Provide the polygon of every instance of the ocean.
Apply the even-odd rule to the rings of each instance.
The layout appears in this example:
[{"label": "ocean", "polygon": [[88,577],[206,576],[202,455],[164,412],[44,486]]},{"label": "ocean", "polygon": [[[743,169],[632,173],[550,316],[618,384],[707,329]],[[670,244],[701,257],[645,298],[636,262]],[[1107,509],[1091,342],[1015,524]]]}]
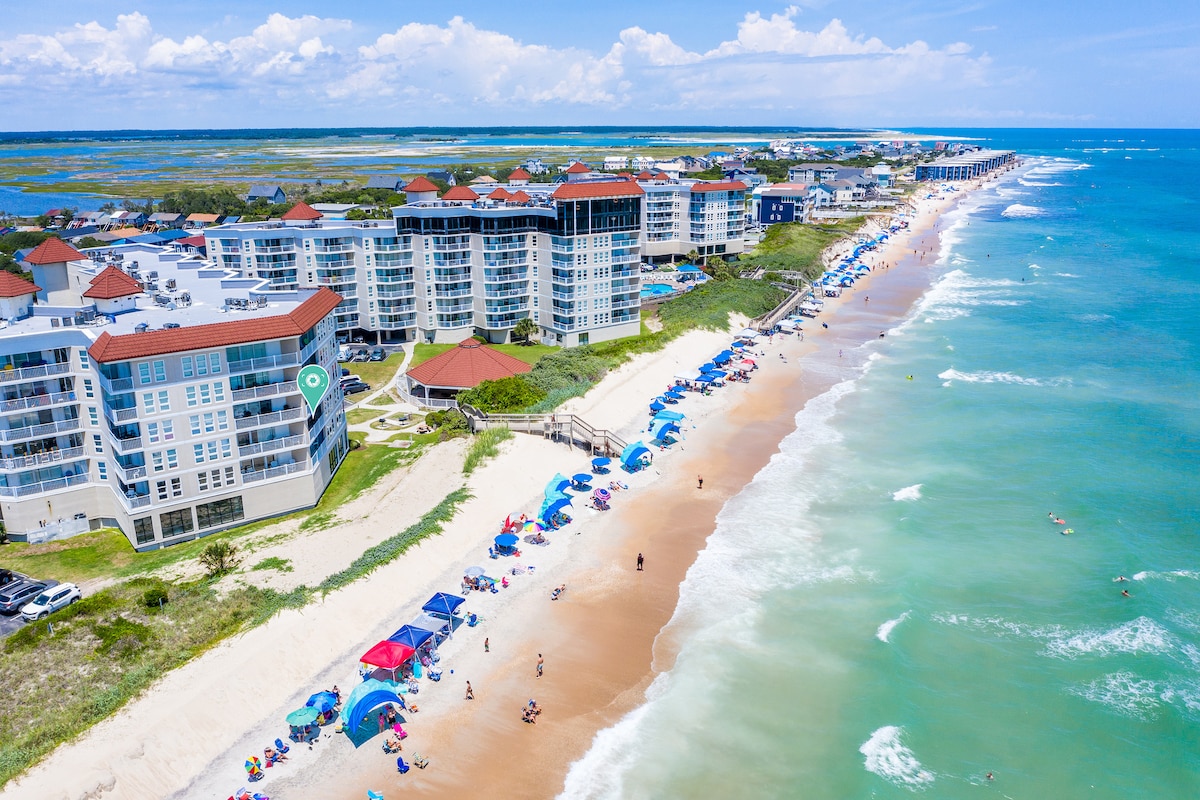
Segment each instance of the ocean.
[{"label": "ocean", "polygon": [[1063,131],[986,131],[990,145],[1015,149],[1026,158],[1023,167],[971,196],[947,216],[932,287],[905,321],[855,355],[863,368],[805,406],[774,459],[720,513],[715,530],[689,573],[667,632],[679,655],[649,688],[644,704],[596,736],[590,751],[570,768],[562,798],[770,797],[809,798],[1180,798],[1200,796],[1200,482],[1197,477],[1200,412],[1200,229],[1193,174],[1200,166],[1200,133],[1180,131]]}]

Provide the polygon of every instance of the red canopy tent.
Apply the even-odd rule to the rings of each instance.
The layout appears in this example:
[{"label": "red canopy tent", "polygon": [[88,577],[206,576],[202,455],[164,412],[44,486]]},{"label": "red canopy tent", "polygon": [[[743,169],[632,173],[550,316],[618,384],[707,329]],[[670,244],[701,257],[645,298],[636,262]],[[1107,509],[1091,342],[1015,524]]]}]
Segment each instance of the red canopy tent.
[{"label": "red canopy tent", "polygon": [[415,649],[407,645],[391,641],[385,640],[379,642],[365,653],[359,660],[363,663],[388,670],[394,673],[401,665],[415,654]]}]

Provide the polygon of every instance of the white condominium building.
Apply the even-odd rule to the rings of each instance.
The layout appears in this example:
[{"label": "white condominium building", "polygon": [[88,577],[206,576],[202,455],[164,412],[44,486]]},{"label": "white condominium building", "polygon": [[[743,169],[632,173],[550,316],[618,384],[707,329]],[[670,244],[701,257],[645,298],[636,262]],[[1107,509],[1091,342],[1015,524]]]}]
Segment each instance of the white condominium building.
[{"label": "white condominium building", "polygon": [[134,245],[107,248],[89,257],[57,239],[49,239],[24,258],[35,278],[32,284],[4,272],[0,279],[0,466],[0,516],[13,538],[41,541],[105,526],[120,527],[137,549],[155,548],[316,504],[348,449],[342,397],[336,381],[316,410],[306,407],[295,380],[301,366],[317,363],[336,376],[335,312],[342,298],[327,289],[262,292],[263,283],[162,248]]},{"label": "white condominium building", "polygon": [[694,250],[701,256],[735,256],[744,250],[744,241],[747,186],[739,181],[708,182],[670,179],[663,173],[655,175],[645,172],[637,175],[637,182],[645,193],[642,251],[645,260],[655,263],[672,261]]}]

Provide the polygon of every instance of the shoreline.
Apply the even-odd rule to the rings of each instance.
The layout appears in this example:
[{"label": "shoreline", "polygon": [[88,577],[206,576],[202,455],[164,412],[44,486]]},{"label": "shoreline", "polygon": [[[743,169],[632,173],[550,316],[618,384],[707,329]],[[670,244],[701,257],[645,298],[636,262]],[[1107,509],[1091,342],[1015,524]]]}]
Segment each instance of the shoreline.
[{"label": "shoreline", "polygon": [[[806,326],[806,338],[777,336],[750,385],[729,385],[710,398],[688,398],[679,408],[689,415],[682,442],[634,477],[615,470],[610,478],[628,482],[632,491],[615,495],[611,512],[577,512],[575,522],[521,562],[538,566],[536,575],[518,577],[499,596],[469,597],[467,607],[484,618],[478,629],[463,629],[441,648],[447,673],[440,685],[423,681],[419,714],[407,718],[406,761],[417,750],[431,760],[430,768],[400,777],[374,738],[356,752],[328,732],[312,751],[293,745],[291,758],[253,788],[275,798],[362,797],[367,788],[438,796],[485,787],[512,796],[547,796],[560,790],[570,764],[587,752],[596,733],[642,703],[646,686],[675,660],[668,629],[683,581],[725,501],[743,488],[775,452],[803,404],[859,368],[858,351],[905,316],[929,286],[928,270],[937,260],[938,218],[967,193],[924,206],[921,217],[870,259],[893,263],[893,269],[878,269]],[[241,761],[287,730],[281,718],[312,693],[333,683],[352,687],[357,654],[412,617],[429,590],[455,591],[461,570],[473,563],[488,564],[484,550],[506,513],[533,512],[542,487],[555,471],[586,471],[586,454],[518,433],[466,483],[474,495],[442,533],[365,579],[297,612],[286,612],[167,675],[151,691],[5,787],[2,797],[224,797],[246,781]],[[632,435],[644,424],[644,402],[680,368],[698,364],[729,342],[726,334],[693,333],[614,372],[570,409],[590,420],[605,415],[626,420],[608,425]],[[182,736],[196,744],[168,765],[155,756],[162,743]],[[536,725],[520,724],[519,709],[532,696],[547,710]],[[570,589],[560,602],[549,603],[549,589],[564,582]],[[473,681],[477,700],[465,702],[460,678]],[[546,675],[539,679],[532,668],[539,652],[546,654]],[[632,569],[638,551],[646,554],[646,572]],[[929,250],[927,260],[902,257],[912,249]],[[704,490],[695,489],[695,474],[705,474]],[[491,639],[491,653],[482,653],[483,637]],[[405,507],[407,513],[418,517],[425,508]],[[869,305],[857,298],[875,291]],[[849,349],[850,360],[832,355]]]}]

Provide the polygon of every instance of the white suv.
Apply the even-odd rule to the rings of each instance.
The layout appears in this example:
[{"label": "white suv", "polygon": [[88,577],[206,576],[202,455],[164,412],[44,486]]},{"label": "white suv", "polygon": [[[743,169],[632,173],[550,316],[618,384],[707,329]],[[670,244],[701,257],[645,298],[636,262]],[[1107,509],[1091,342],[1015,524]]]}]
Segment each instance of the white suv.
[{"label": "white suv", "polygon": [[81,592],[76,585],[69,583],[62,583],[45,590],[21,609],[21,614],[24,620],[30,622],[38,620],[73,603],[81,598]]}]

